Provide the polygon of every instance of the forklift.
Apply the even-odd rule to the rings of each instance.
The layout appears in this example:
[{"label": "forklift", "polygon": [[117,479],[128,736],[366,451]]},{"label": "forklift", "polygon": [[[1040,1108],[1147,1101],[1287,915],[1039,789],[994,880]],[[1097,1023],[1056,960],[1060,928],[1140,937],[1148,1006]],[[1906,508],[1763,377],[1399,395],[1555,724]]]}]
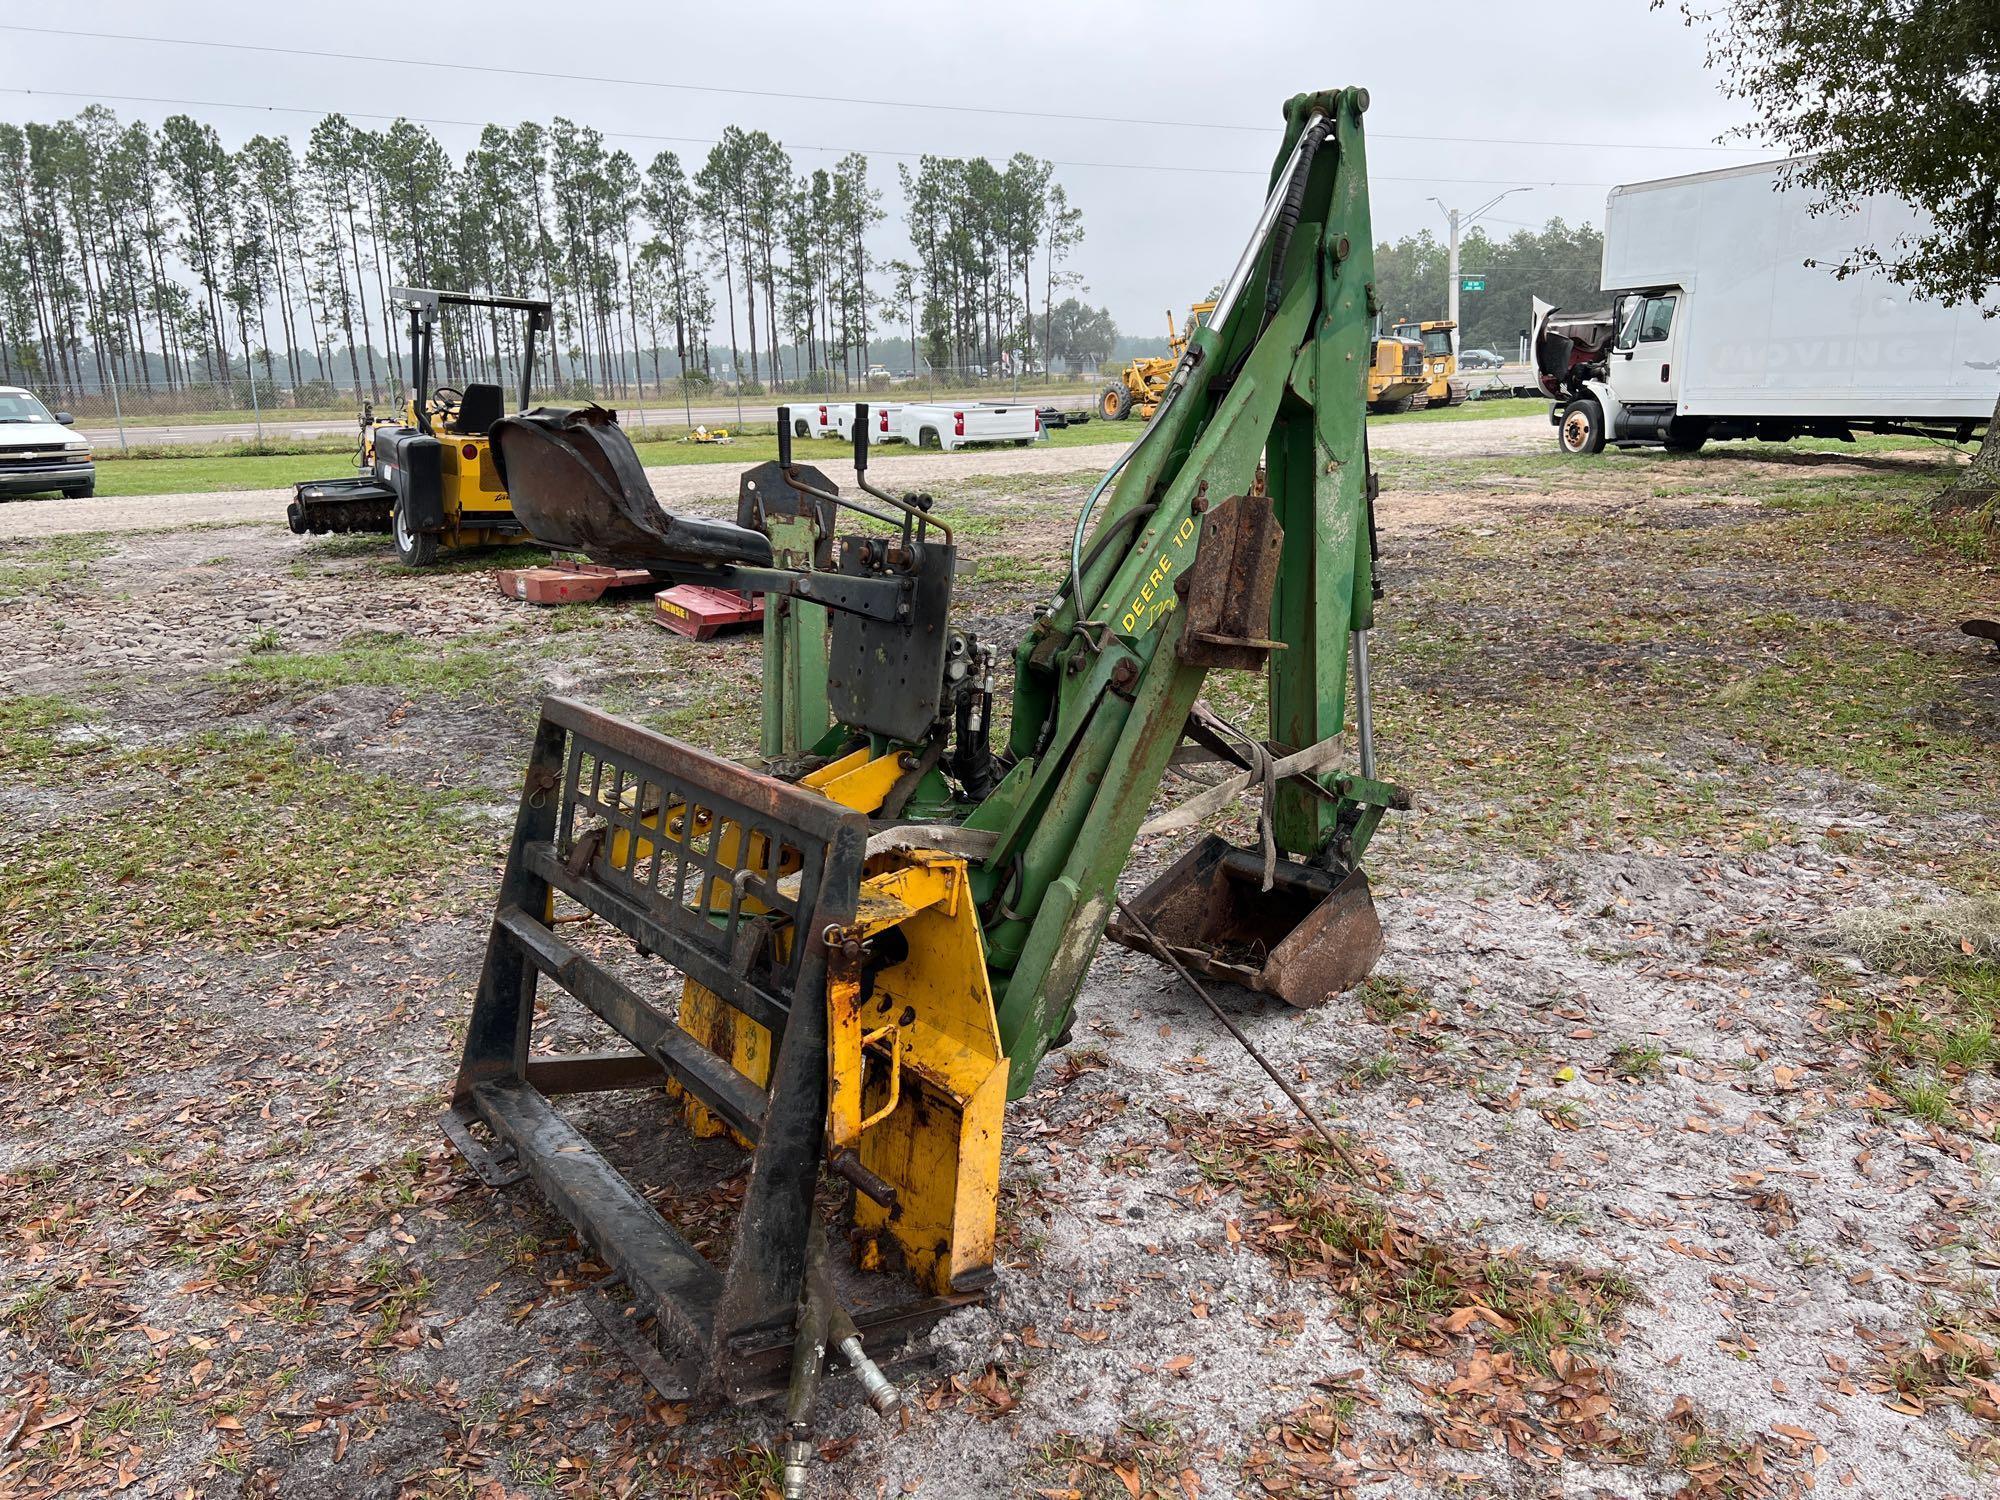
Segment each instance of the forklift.
[{"label": "forklift", "polygon": [[392,286],[389,305],[407,314],[413,390],[399,417],[377,419],[370,405],[363,405],[355,476],[298,483],[286,515],[294,534],[390,532],[402,562],[413,569],[434,566],[443,550],[493,545],[524,534],[492,456],[491,429],[506,413],[501,385],[469,382],[462,388],[430,385],[436,329],[443,307],[499,309],[528,315],[516,409],[528,408],[538,334],[553,329],[552,303],[546,300]]}]

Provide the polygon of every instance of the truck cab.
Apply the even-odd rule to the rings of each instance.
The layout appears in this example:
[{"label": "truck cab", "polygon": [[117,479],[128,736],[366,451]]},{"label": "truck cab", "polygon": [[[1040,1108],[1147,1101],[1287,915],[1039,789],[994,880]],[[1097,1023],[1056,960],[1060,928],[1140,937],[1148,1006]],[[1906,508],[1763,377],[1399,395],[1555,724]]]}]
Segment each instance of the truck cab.
[{"label": "truck cab", "polygon": [[1469,383],[1459,377],[1455,344],[1456,322],[1449,320],[1412,321],[1398,322],[1391,330],[1392,337],[1413,340],[1421,344],[1424,385],[1413,403],[1417,406],[1456,406],[1469,398]]},{"label": "truck cab", "polygon": [[1677,396],[1674,355],[1679,329],[1676,311],[1684,295],[1678,287],[1623,294],[1613,305],[1617,330],[1609,367],[1611,387],[1626,409],[1660,403],[1673,404]]},{"label": "truck cab", "polygon": [[1575,455],[1596,453],[1606,446],[1662,445],[1672,451],[1696,452],[1709,436],[1709,423],[1680,415],[1680,355],[1688,320],[1689,292],[1676,285],[1617,292],[1609,310],[1569,315],[1553,308],[1543,315],[1535,331],[1534,352],[1539,385],[1552,399],[1550,418],[1565,452]]}]

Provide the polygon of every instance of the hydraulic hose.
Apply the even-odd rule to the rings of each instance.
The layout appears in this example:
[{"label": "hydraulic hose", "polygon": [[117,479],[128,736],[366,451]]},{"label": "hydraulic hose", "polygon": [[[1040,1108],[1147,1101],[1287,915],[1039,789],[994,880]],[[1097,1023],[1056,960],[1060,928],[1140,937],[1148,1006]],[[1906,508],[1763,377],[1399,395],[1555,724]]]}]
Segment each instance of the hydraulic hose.
[{"label": "hydraulic hose", "polygon": [[[1314,113],[1308,119],[1264,205],[1250,238],[1208,318],[1208,328],[1222,329],[1257,265],[1258,255],[1289,209],[1289,223],[1283,227],[1283,242],[1274,245],[1264,319],[1268,321],[1285,250],[1301,210],[1308,167],[1328,128],[1324,114]],[[1097,482],[1082,508],[1072,536],[1071,569],[1067,589],[1082,617],[1083,538],[1099,498],[1161,425],[1202,356],[1200,347],[1192,336],[1147,427]]]}]

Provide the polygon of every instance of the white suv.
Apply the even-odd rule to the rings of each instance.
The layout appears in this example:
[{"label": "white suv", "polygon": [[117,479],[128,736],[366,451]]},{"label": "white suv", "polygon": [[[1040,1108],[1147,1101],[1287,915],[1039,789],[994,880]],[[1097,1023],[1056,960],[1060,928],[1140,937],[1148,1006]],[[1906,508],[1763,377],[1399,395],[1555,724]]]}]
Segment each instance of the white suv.
[{"label": "white suv", "polygon": [[65,430],[74,421],[68,412],[52,412],[31,392],[17,387],[0,386],[0,497],[58,490],[71,499],[94,494],[95,474],[90,442]]}]

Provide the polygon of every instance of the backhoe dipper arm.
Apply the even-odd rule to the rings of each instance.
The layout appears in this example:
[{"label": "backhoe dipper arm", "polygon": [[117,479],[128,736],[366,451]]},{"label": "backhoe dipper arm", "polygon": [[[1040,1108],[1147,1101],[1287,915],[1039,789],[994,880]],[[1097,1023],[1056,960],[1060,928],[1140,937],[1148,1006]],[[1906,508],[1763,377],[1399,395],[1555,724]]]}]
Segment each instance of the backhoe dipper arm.
[{"label": "backhoe dipper arm", "polygon": [[[1078,987],[1111,914],[1118,879],[1210,666],[1269,666],[1271,740],[1297,750],[1338,736],[1343,726],[1350,635],[1372,623],[1364,389],[1374,295],[1363,137],[1364,90],[1350,89],[1289,100],[1285,139],[1260,221],[1212,316],[1190,338],[1157,415],[1090,498],[1064,589],[1017,652],[1010,774],[967,822],[998,835],[977,887],[1003,911],[984,931],[1013,1094],[1024,1091],[1044,1051],[1065,1032]],[[1317,786],[1281,783],[1274,811],[1276,845],[1338,875],[1352,868],[1395,790],[1354,777],[1320,774]],[[1258,488],[1259,462],[1267,463],[1268,503]]]}]

